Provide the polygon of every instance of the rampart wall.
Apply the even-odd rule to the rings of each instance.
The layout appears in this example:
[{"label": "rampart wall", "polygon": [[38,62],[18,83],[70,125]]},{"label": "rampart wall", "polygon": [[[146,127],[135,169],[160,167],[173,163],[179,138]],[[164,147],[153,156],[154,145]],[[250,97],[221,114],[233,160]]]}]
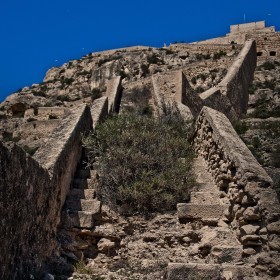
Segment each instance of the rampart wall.
[{"label": "rampart wall", "polygon": [[168,74],[161,75],[157,74],[152,76],[154,90],[155,102],[157,104],[162,104],[162,102],[174,102],[178,104],[180,108],[184,109],[184,116],[191,118],[196,118],[203,105],[205,105],[223,112],[232,120],[236,119],[246,113],[248,100],[248,89],[253,79],[254,72],[256,65],[256,46],[255,42],[250,40],[245,45],[229,69],[224,79],[216,86],[202,93],[198,96],[194,93],[182,71],[174,71]]},{"label": "rampart wall", "polygon": [[59,220],[61,208],[64,203],[67,192],[81,154],[81,134],[92,129],[92,119],[89,107],[83,105],[63,120],[60,126],[52,132],[45,146],[38,150],[33,159],[29,156],[20,148],[14,144],[6,145],[0,142],[0,169],[1,167],[0,189],[1,197],[0,214],[2,225],[0,228],[0,232],[2,240],[1,245],[2,253],[0,257],[0,279],[30,279],[31,275],[35,275],[40,269],[43,262],[52,252],[54,245],[53,240]]},{"label": "rampart wall", "polygon": [[227,96],[229,99],[238,116],[241,116],[242,114],[246,114],[248,101],[248,89],[253,80],[254,75],[254,71],[256,67],[256,43],[253,40],[247,41],[242,50],[233,64],[229,69],[227,74],[225,77],[217,87],[220,89],[222,94]]},{"label": "rampart wall", "polygon": [[[260,165],[249,150],[236,133],[229,120],[221,113],[208,107],[204,107],[196,123],[195,137],[194,144],[196,153],[204,158],[212,175],[215,180],[217,185],[224,194],[225,202],[229,207],[224,214],[244,248],[244,252],[249,255],[264,252],[268,252],[277,259],[277,255],[280,250],[280,207],[275,190],[272,187],[272,181],[265,171]],[[273,264],[272,257],[265,265],[268,271]]]}]

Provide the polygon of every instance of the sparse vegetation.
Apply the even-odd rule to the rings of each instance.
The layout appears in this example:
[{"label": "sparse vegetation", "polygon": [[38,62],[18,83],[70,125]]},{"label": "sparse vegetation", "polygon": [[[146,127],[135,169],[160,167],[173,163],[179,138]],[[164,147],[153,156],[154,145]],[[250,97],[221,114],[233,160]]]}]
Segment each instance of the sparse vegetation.
[{"label": "sparse vegetation", "polygon": [[204,92],[205,90],[203,87],[199,86],[195,89],[195,92],[199,94],[200,93]]},{"label": "sparse vegetation", "polygon": [[258,65],[257,70],[263,70],[261,69],[266,70],[270,70],[275,69],[275,66],[273,62],[267,61],[265,62],[259,66]]},{"label": "sparse vegetation", "polygon": [[97,155],[98,161],[100,177],[97,191],[99,198],[114,208],[121,206],[128,206],[132,213],[148,213],[152,211],[161,211],[174,209],[177,202],[187,201],[189,197],[189,189],[193,182],[193,178],[191,170],[193,155],[191,147],[186,138],[190,133],[190,125],[177,116],[165,116],[157,119],[137,114],[132,113],[113,117],[97,127],[95,133],[89,136],[84,139],[84,145],[92,151],[91,163]]},{"label": "sparse vegetation", "polygon": [[46,93],[42,91],[34,91],[33,94],[35,96],[46,97]]},{"label": "sparse vegetation", "polygon": [[160,58],[154,53],[152,54],[147,56],[147,62],[150,64],[154,64],[163,63],[163,60]]},{"label": "sparse vegetation", "polygon": [[150,72],[148,66],[145,64],[141,64],[140,69],[141,67],[141,71],[144,73],[142,74],[144,78],[145,77],[148,75],[149,75]]},{"label": "sparse vegetation", "polygon": [[92,91],[92,99],[94,100],[99,98],[102,97],[102,93],[100,89],[98,88],[93,88]]},{"label": "sparse vegetation", "polygon": [[66,102],[70,101],[70,99],[68,95],[61,95],[57,96],[57,99],[63,102],[66,101],[68,101]]},{"label": "sparse vegetation", "polygon": [[215,60],[217,60],[226,55],[226,52],[222,51],[224,50],[219,50],[221,51],[214,53],[213,58]]}]

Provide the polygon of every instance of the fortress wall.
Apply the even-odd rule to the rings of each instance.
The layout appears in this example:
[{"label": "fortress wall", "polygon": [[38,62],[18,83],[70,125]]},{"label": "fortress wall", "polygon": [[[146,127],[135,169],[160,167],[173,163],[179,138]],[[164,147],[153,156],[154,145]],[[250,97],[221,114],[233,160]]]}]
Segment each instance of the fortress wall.
[{"label": "fortress wall", "polygon": [[61,125],[54,130],[48,139],[46,144],[35,153],[34,158],[38,161],[40,165],[47,169],[51,175],[53,181],[60,187],[60,192],[57,198],[60,205],[57,210],[60,210],[63,205],[71,183],[78,162],[81,154],[81,134],[92,129],[92,119],[89,106],[82,105],[77,108],[73,109],[69,116],[61,121]]},{"label": "fortress wall", "polygon": [[[256,40],[257,50],[258,55],[258,60],[267,59],[268,57],[272,59],[278,58],[279,60],[280,56],[280,34],[278,31],[277,33],[265,34],[258,33],[252,34],[253,33],[246,34],[246,39],[252,39]],[[271,56],[271,52],[276,52],[275,56]]]},{"label": "fortress wall", "polygon": [[[185,43],[181,43],[171,44],[169,48],[173,51],[182,52],[186,52],[187,50],[189,54],[199,54],[197,53],[206,54],[213,54],[222,51],[229,53],[233,51],[233,46],[226,40],[223,42],[219,40],[216,45],[212,38],[212,43],[208,40],[202,42],[209,42],[209,44],[206,44],[201,42],[189,43],[191,44]],[[235,50],[239,51],[242,49],[242,45],[234,45]]]},{"label": "fortress wall", "polygon": [[221,94],[221,90],[216,87],[214,87],[200,94],[199,96],[202,100],[204,106],[207,106],[219,111],[225,114],[230,120],[234,120],[238,119],[238,116],[230,101],[227,96]]},{"label": "fortress wall", "polygon": [[245,45],[235,61],[228,71],[227,75],[225,77],[217,87],[221,90],[222,94],[227,96],[229,99],[238,116],[245,114],[247,110],[248,98],[248,89],[253,80],[255,67],[256,67],[256,45],[254,41],[247,41]]},{"label": "fortress wall", "polygon": [[258,22],[254,22],[242,24],[232,25],[230,27],[230,31],[231,33],[240,32],[244,32],[251,31],[259,29],[261,29],[265,28],[265,21],[260,21]]},{"label": "fortress wall", "polygon": [[81,154],[81,134],[92,129],[92,112],[95,123],[109,113],[107,96],[95,101],[91,110],[85,105],[75,108],[67,118],[63,119],[61,125],[53,131],[46,144],[37,151],[33,158],[28,155],[19,147],[15,144],[4,144],[0,142],[0,167],[1,171],[0,184],[0,220],[2,224],[0,228],[2,253],[0,257],[0,279],[29,279],[31,274],[36,276],[44,261],[50,256],[55,245],[53,240],[60,217],[60,212]]},{"label": "fortress wall", "polygon": [[235,131],[230,122],[222,113],[204,106],[196,123],[195,137],[194,144],[196,153],[204,158],[212,175],[221,191],[224,191],[225,203],[228,204],[228,209],[224,214],[231,226],[236,232],[238,238],[245,248],[251,248],[255,250],[250,253],[254,254],[257,250],[264,251],[270,251],[271,254],[276,254],[280,249],[280,225],[279,221],[280,215],[280,205],[275,191],[272,187],[272,181],[266,172],[257,161]]},{"label": "fortress wall", "polygon": [[106,95],[108,98],[108,112],[111,113],[116,112],[118,108],[117,107],[120,96],[121,82],[121,77],[119,76],[113,78],[108,80],[106,85],[107,89],[106,91]]}]

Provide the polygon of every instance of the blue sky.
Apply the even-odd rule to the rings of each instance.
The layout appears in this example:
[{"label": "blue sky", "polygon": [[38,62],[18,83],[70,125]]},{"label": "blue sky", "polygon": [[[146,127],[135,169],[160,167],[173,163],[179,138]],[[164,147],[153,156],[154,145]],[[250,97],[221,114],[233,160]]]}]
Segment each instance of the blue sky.
[{"label": "blue sky", "polygon": [[245,13],[247,22],[262,20],[266,20],[268,25],[274,25],[280,31],[280,0],[230,0],[226,1],[214,0],[210,1],[202,0],[193,1],[181,0],[137,0],[133,1],[123,0],[114,1],[76,0],[50,0],[46,1],[30,0],[0,0],[0,101],[13,92],[27,85],[41,82],[47,70],[54,66],[58,66],[71,59],[78,58],[89,52],[108,49],[136,45],[142,45],[162,47],[164,43],[168,44],[175,41],[184,41],[189,42],[223,35],[228,32],[230,24],[243,23]]}]

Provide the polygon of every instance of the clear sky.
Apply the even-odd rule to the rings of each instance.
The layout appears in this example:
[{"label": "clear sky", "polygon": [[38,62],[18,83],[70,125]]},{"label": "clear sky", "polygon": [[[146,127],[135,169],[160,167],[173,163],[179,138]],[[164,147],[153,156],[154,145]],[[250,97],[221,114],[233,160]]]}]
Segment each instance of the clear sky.
[{"label": "clear sky", "polygon": [[78,58],[90,52],[135,45],[162,47],[164,43],[168,44],[175,41],[181,41],[190,42],[225,35],[229,30],[229,24],[244,23],[244,13],[246,22],[266,20],[268,26],[273,25],[280,31],[280,0],[194,0],[190,1],[186,0],[120,0],[116,1],[108,0],[50,0],[46,1],[34,0],[0,0],[0,101],[13,92],[27,85],[41,82],[47,70],[52,67],[61,65],[69,60]]}]

